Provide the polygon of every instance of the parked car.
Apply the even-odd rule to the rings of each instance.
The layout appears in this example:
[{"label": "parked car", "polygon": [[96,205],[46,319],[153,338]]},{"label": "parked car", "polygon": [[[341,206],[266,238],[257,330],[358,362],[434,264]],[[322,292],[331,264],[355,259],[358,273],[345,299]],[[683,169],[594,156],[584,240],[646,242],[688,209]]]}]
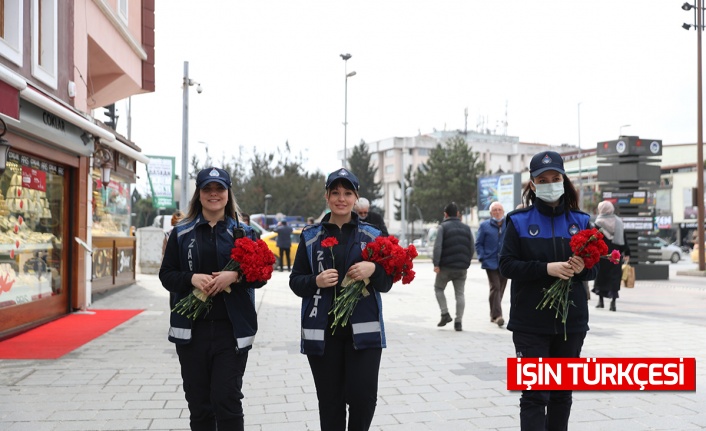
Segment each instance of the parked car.
[{"label": "parked car", "polygon": [[[278,233],[273,231],[262,235],[261,239],[267,244],[269,248],[275,256],[276,259],[275,266],[278,267],[280,266],[279,252],[279,248],[277,246],[277,239]],[[300,236],[302,231],[301,227],[296,229],[294,229],[291,235],[291,242],[290,255],[293,265],[296,254],[300,240]]]},{"label": "parked car", "polygon": [[[648,241],[652,241],[653,247],[655,248],[659,248],[661,252],[660,260],[666,261],[670,261],[672,263],[676,263],[680,261],[683,257],[683,253],[680,247],[676,245],[668,243],[667,241],[659,237],[639,237],[638,240],[640,243]],[[654,260],[649,260],[650,263],[654,263]]]}]

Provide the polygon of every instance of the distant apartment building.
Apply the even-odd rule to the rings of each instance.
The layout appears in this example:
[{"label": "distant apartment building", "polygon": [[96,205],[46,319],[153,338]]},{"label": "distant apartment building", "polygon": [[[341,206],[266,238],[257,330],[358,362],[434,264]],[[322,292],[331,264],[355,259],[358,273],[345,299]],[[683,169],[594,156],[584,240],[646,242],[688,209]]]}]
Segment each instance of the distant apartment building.
[{"label": "distant apartment building", "polygon": [[[479,160],[484,162],[487,174],[517,172],[527,171],[529,163],[533,155],[542,150],[553,150],[559,152],[570,151],[571,147],[562,146],[556,147],[543,144],[520,142],[519,137],[467,131],[453,130],[455,131],[436,131],[411,137],[393,137],[367,143],[372,161],[378,169],[377,180],[381,183],[383,198],[373,203],[384,210],[384,220],[391,234],[398,234],[401,230],[400,220],[394,220],[395,201],[401,197],[401,182],[410,166],[414,173],[417,168],[428,160],[430,152],[438,145],[443,145],[447,140],[459,136],[464,138],[473,151],[479,153]],[[343,152],[341,151],[338,158],[343,159]]]}]

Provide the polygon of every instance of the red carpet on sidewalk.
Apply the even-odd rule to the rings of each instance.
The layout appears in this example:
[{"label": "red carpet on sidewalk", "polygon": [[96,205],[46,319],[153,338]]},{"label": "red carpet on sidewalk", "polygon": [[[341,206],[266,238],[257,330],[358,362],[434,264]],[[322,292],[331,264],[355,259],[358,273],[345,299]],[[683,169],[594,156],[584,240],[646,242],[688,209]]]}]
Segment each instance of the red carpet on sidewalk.
[{"label": "red carpet on sidewalk", "polygon": [[56,359],[92,340],[128,320],[144,310],[102,310],[91,310],[86,313],[74,313],[63,317],[6,340],[0,342],[0,359]]}]

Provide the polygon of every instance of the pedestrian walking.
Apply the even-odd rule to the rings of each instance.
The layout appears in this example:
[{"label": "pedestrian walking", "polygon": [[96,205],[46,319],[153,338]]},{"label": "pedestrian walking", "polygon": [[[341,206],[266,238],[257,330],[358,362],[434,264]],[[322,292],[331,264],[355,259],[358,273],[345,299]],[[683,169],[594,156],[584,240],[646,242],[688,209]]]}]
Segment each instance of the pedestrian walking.
[{"label": "pedestrian walking", "polygon": [[[306,354],[312,372],[317,394],[321,429],[328,431],[346,431],[346,406],[348,406],[348,431],[363,431],[369,429],[376,407],[379,368],[383,349],[386,345],[380,293],[389,291],[392,285],[392,277],[388,275],[380,264],[362,260],[362,246],[380,236],[381,232],[369,224],[361,223],[353,208],[358,196],[359,182],[355,175],[345,169],[339,169],[328,176],[324,195],[330,210],[319,223],[304,227],[290,279],[290,289],[302,299],[301,330],[301,353]],[[349,325],[332,327],[334,315],[330,312],[335,295],[344,293],[341,284],[346,275],[356,280],[370,279],[367,290],[371,293],[361,298],[355,307]]]},{"label": "pedestrian walking", "polygon": [[370,210],[370,204],[369,200],[361,196],[356,203],[354,210],[358,215],[361,221],[371,224],[380,230],[383,236],[389,236],[388,231],[383,219],[382,215]]},{"label": "pedestrian walking", "polygon": [[[465,295],[464,291],[467,272],[474,254],[474,240],[470,227],[461,222],[460,215],[457,205],[453,202],[446,206],[444,213],[444,219],[438,228],[433,251],[433,264],[436,275],[434,287],[435,295],[441,311],[441,319],[437,326],[442,327],[454,320],[454,329],[462,332],[462,322],[465,306]],[[455,319],[450,316],[444,291],[449,281],[454,286],[456,312]]]},{"label": "pedestrian walking", "polygon": [[173,227],[168,230],[170,231],[165,232],[165,238],[163,239],[162,256],[164,256],[168,239],[171,233],[176,225],[184,216],[183,212],[181,210],[177,210],[172,214],[171,221],[171,226]]},{"label": "pedestrian walking", "polygon": [[[239,210],[231,189],[231,181],[229,173],[219,168],[208,168],[197,173],[196,190],[191,200],[187,214],[169,238],[159,275],[162,284],[170,293],[170,304],[172,309],[195,288],[212,298],[212,305],[206,313],[193,319],[172,310],[170,317],[169,341],[175,343],[180,364],[184,390],[190,413],[191,430],[244,430],[244,424],[242,384],[249,351],[257,330],[257,321],[253,289],[263,286],[264,282],[246,282],[238,271],[221,271],[229,261],[235,238],[243,235],[254,238],[251,228],[238,222],[236,214]],[[229,288],[231,293],[224,293]]]},{"label": "pedestrian walking", "polygon": [[504,218],[505,213],[502,203],[495,201],[489,207],[491,218],[482,222],[479,227],[475,243],[476,252],[481,265],[481,269],[485,269],[489,284],[489,293],[490,321],[496,324],[500,327],[504,326],[504,321],[501,303],[506,286],[507,280],[499,271],[499,265],[498,254],[502,245],[502,241],[505,227]]},{"label": "pedestrian walking", "polygon": [[287,221],[282,219],[278,224],[274,231],[277,232],[276,244],[279,249],[279,271],[282,272],[284,265],[284,258],[286,257],[288,271],[291,271],[291,258],[290,254],[291,244],[291,236],[293,231],[292,227],[288,226]]},{"label": "pedestrian walking", "polygon": [[[608,201],[601,201],[597,208],[598,215],[595,222],[596,225],[604,235],[604,240],[610,252],[617,249],[621,255],[622,263],[629,263],[630,257],[630,250],[624,235],[624,226],[622,220],[614,214],[614,207],[612,203]],[[600,297],[596,308],[604,308],[604,297],[612,299],[609,307],[610,311],[616,311],[616,301],[619,297],[619,293],[622,275],[622,265],[600,265],[594,284],[592,291]]]},{"label": "pedestrian walking", "polygon": [[[511,280],[511,307],[507,328],[513,332],[513,341],[517,357],[570,358],[579,357],[588,326],[588,309],[586,293],[581,281],[595,279],[598,264],[589,270],[585,269],[583,259],[572,255],[570,240],[573,235],[590,226],[589,215],[579,210],[578,193],[565,173],[562,157],[554,151],[545,151],[534,155],[529,165],[530,179],[523,191],[524,207],[507,214],[506,229],[500,256],[500,273]],[[520,421],[522,430],[567,430],[572,402],[572,391],[545,391],[523,390],[520,400]],[[554,309],[537,309],[544,292],[558,278],[565,280],[572,278],[569,300],[573,302],[565,326]]]}]

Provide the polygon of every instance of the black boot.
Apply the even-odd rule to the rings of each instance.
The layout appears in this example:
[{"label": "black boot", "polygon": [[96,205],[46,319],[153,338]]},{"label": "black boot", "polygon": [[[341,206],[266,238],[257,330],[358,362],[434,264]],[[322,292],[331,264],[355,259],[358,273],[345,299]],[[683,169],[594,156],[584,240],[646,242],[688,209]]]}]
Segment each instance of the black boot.
[{"label": "black boot", "polygon": [[596,308],[604,308],[604,304],[603,297],[601,296],[599,296],[599,300],[597,305]]},{"label": "black boot", "polygon": [[441,319],[440,321],[437,325],[438,327],[442,327],[453,320],[449,313],[445,313],[441,315]]},{"label": "black boot", "polygon": [[616,300],[614,297],[611,301],[610,306],[610,311],[616,311]]}]

